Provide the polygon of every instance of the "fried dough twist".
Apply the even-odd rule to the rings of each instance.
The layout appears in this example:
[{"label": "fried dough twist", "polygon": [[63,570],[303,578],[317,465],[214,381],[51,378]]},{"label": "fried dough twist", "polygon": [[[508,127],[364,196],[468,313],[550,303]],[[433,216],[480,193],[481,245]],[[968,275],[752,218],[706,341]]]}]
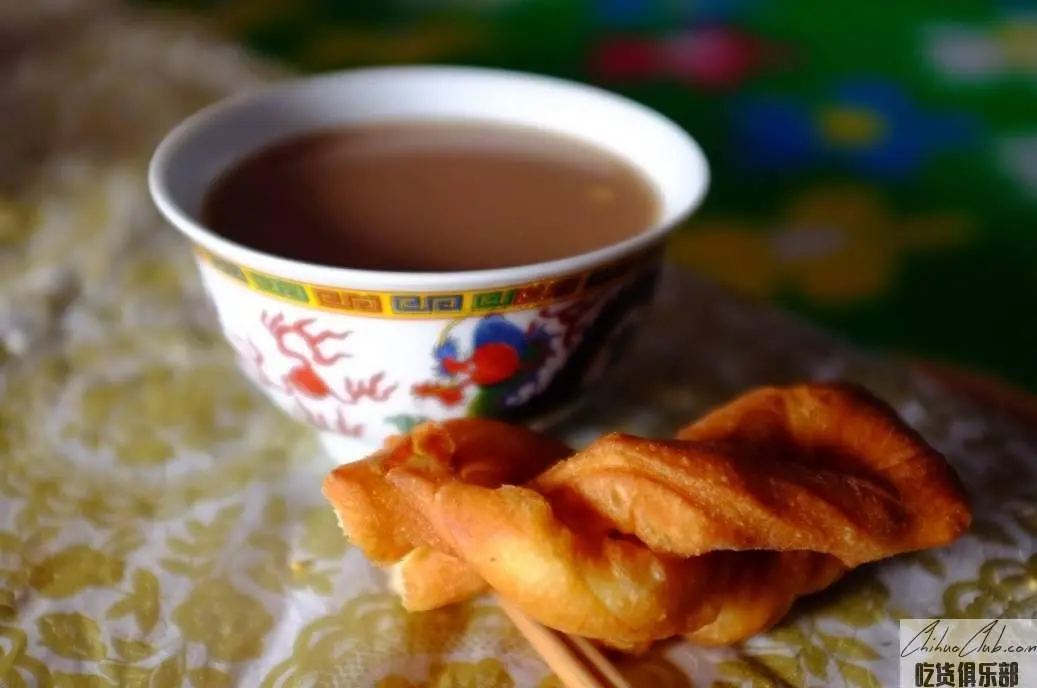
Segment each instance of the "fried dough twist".
[{"label": "fried dough twist", "polygon": [[942,457],[896,416],[894,411],[862,388],[847,384],[812,384],[752,391],[683,429],[675,440],[651,440],[612,432],[572,456],[568,449],[528,430],[490,421],[467,420],[424,425],[365,462],[339,467],[325,481],[325,494],[337,511],[346,533],[376,564],[396,564],[400,594],[409,609],[428,609],[463,600],[490,587],[544,625],[623,649],[642,648],[653,641],[679,635],[701,644],[731,644],[768,629],[786,614],[796,599],[829,586],[854,567],[901,553],[949,544],[966,529],[972,517],[959,480]]},{"label": "fried dough twist", "polygon": [[[426,611],[464,600],[487,590],[486,582],[467,564],[451,555],[452,551],[411,491],[421,488],[427,494],[446,484],[458,481],[489,488],[524,483],[572,452],[570,448],[545,436],[498,421],[477,419],[457,419],[438,424],[427,423],[414,429],[410,434],[389,439],[383,449],[363,461],[340,466],[324,481],[324,494],[333,506],[346,536],[375,564],[390,567],[393,585],[408,611]],[[410,491],[401,489],[401,481],[410,475]]]}]

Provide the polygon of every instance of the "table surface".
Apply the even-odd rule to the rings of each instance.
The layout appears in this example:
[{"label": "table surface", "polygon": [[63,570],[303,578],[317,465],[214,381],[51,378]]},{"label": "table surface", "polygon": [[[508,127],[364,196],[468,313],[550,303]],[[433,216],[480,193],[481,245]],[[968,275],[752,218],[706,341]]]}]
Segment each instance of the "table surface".
[{"label": "table surface", "polygon": [[[147,200],[143,171],[147,154],[163,131],[199,105],[279,75],[218,41],[203,37],[181,24],[99,8],[60,22],[27,18],[17,66],[0,71],[0,124],[18,133],[0,168],[0,456],[0,680],[14,686],[381,686],[554,686],[547,670],[499,611],[487,600],[423,615],[407,615],[386,590],[382,576],[342,539],[316,485],[329,468],[310,436],[277,413],[239,377],[202,296],[190,254],[177,235],[163,227]],[[735,649],[707,650],[671,643],[624,667],[638,686],[720,685],[777,676],[796,686],[891,686],[896,667],[888,651],[901,616],[1033,617],[1037,606],[1037,444],[1029,427],[776,311],[739,299],[677,269],[666,275],[656,312],[629,363],[610,388],[560,432],[577,446],[609,428],[661,436],[750,386],[814,378],[858,380],[888,400],[949,459],[970,489],[977,522],[955,546],[870,566],[804,605],[777,630]]]}]

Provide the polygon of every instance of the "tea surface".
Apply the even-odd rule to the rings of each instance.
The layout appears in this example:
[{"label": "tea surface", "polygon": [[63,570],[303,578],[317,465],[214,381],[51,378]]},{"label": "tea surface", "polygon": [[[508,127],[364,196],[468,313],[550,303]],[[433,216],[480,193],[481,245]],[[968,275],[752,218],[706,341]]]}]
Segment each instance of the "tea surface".
[{"label": "tea surface", "polygon": [[658,199],[653,187],[634,166],[604,150],[568,137],[502,124],[403,122],[365,125],[317,132],[279,142],[243,160],[215,181],[205,200],[202,219],[211,229],[235,242],[271,254],[311,263],[351,268],[398,271],[450,271],[509,267],[568,257],[612,244],[650,228],[658,218]]}]

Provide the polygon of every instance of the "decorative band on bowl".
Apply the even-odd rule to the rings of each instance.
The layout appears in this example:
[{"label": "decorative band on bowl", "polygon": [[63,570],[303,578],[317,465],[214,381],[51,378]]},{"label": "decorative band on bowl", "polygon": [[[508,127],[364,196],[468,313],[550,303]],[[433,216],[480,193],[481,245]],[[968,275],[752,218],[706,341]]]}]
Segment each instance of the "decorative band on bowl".
[{"label": "decorative band on bowl", "polygon": [[502,313],[533,309],[546,304],[586,297],[628,279],[662,258],[662,248],[657,246],[602,266],[553,278],[500,288],[468,291],[420,292],[392,292],[362,291],[319,285],[276,277],[227,260],[200,247],[194,246],[200,261],[252,291],[302,306],[324,311],[363,317],[410,319],[437,319]]}]

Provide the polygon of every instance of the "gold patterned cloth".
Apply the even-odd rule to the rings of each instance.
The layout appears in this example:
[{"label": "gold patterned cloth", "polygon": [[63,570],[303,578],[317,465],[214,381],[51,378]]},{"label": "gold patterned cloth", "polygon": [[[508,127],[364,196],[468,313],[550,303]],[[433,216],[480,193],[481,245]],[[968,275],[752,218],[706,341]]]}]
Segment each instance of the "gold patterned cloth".
[{"label": "gold patterned cloth", "polygon": [[[166,130],[200,105],[278,75],[178,19],[134,14],[104,2],[4,3],[0,23],[0,119],[6,136],[0,159],[0,685],[10,687],[342,686],[487,688],[559,685],[489,600],[426,614],[406,615],[387,590],[381,575],[341,538],[318,489],[329,465],[306,432],[281,416],[239,377],[204,302],[186,244],[159,221],[146,195],[143,170],[152,147]],[[955,463],[972,492],[978,517],[971,534],[951,549],[881,563],[804,604],[776,631],[733,650],[703,650],[672,643],[625,667],[635,685],[872,686],[895,685],[898,616],[1024,617],[1037,615],[1037,441],[1011,422],[959,401],[782,315],[757,309],[675,271],[665,278],[659,309],[624,377],[563,430],[576,445],[609,428],[663,435],[748,386],[808,378],[845,377],[863,382],[888,399]]]}]

